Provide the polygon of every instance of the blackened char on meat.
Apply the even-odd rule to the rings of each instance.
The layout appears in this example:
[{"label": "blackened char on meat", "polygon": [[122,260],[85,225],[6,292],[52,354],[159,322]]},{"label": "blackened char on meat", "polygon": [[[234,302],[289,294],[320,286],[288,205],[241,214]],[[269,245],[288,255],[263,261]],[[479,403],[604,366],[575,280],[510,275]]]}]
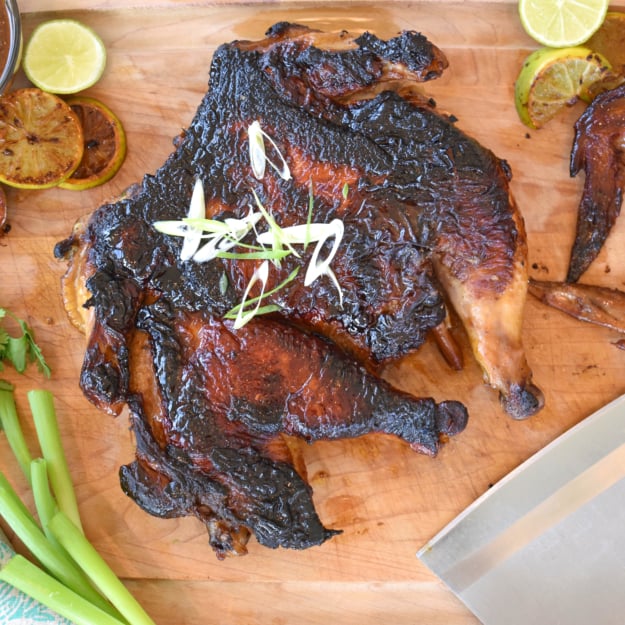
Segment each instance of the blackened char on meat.
[{"label": "blackened char on meat", "polygon": [[[284,22],[273,27],[262,41],[225,44],[214,53],[209,87],[191,124],[164,165],[124,198],[101,207],[55,251],[71,260],[64,286],[66,298],[84,304],[88,341],[80,384],[90,401],[114,414],[128,404],[137,443],[136,460],[120,470],[123,490],[148,512],[161,517],[197,515],[208,527],[211,544],[219,556],[244,552],[249,531],[265,546],[302,548],[321,543],[336,532],[324,528],[315,511],[304,471],[290,452],[287,434],[311,441],[382,432],[399,436],[420,452],[436,455],[442,439],[465,428],[467,411],[459,402],[412,397],[378,377],[382,364],[417,349],[446,316],[443,287],[465,323],[474,351],[511,415],[520,419],[539,409],[543,401],[532,381],[519,338],[525,292],[525,243],[523,225],[508,190],[509,172],[505,164],[434,110],[433,104],[414,84],[438,76],[448,64],[443,54],[423,36],[411,31],[385,42],[372,35],[328,34]],[[196,178],[204,182],[207,218],[243,217],[258,198],[283,227],[306,222],[312,194],[312,221],[326,223],[338,217],[346,231],[332,266],[344,298],[326,275],[305,288],[302,274],[267,298],[280,312],[256,318],[237,331],[223,315],[239,302],[258,263],[221,258],[205,263],[180,260],[180,240],[157,232],[154,221],[185,218]],[[290,166],[292,180],[283,180],[272,170],[256,180],[249,159],[247,128],[256,120],[274,141]],[[311,249],[272,268],[269,289],[309,262]]]},{"label": "blackened char on meat", "polygon": [[583,169],[585,175],[583,192],[579,205],[575,239],[572,247],[566,282],[577,282],[599,254],[620,213],[625,189],[625,83],[597,96],[575,124],[575,135],[571,152],[570,173],[574,177]]}]

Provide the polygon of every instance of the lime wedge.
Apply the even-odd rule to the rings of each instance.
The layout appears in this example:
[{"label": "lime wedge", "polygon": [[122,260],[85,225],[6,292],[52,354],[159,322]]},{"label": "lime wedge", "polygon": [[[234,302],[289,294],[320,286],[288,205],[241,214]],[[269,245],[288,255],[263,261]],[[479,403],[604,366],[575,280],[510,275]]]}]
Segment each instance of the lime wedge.
[{"label": "lime wedge", "polygon": [[27,44],[23,59],[23,68],[27,77],[34,85],[47,92],[58,94],[71,94],[86,89],[96,83],[103,74],[106,63],[106,49],[100,37],[89,27],[75,20],[69,19],[56,19],[41,23],[33,32]]},{"label": "lime wedge", "polygon": [[521,22],[528,35],[545,46],[561,48],[579,45],[587,41],[601,25],[607,12],[609,0],[519,0],[518,8]]},{"label": "lime wedge", "polygon": [[572,105],[579,99],[591,102],[593,95],[593,85],[602,82],[605,77],[610,74],[610,64],[603,56],[585,47],[577,46],[563,49],[542,48],[531,53],[526,59],[515,83],[515,105],[520,118],[528,127],[540,128],[566,107]]}]

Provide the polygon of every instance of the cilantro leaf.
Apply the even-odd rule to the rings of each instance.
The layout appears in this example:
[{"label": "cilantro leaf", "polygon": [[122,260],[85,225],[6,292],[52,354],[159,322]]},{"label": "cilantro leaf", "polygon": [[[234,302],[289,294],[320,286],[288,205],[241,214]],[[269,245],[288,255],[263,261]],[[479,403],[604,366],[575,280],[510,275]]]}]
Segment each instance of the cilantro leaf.
[{"label": "cilantro leaf", "polygon": [[50,377],[51,371],[46,361],[40,348],[35,341],[33,331],[27,323],[9,311],[0,307],[0,323],[8,315],[17,323],[21,331],[21,335],[17,336],[12,336],[4,329],[0,326],[0,371],[4,369],[3,361],[9,361],[18,372],[23,373],[30,362],[36,362],[38,368],[46,377]]}]

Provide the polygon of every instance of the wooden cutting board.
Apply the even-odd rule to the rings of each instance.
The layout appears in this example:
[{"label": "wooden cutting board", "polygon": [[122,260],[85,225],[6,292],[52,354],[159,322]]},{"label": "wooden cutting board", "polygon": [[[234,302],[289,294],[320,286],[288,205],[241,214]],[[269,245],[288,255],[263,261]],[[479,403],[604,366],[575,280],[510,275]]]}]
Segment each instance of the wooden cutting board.
[{"label": "wooden cutting board", "polygon": [[[425,87],[443,109],[456,115],[459,125],[511,164],[514,176],[512,187],[527,224],[531,274],[543,280],[564,278],[584,176],[572,180],[567,172],[573,124],[583,107],[576,105],[542,131],[529,131],[518,121],[513,102],[513,82],[525,56],[537,46],[521,30],[514,2],[342,3],[265,4],[146,2],[131,10],[122,2],[23,1],[25,37],[41,20],[56,16],[76,17],[95,28],[108,46],[109,58],[105,77],[88,93],[106,102],[120,116],[128,135],[128,156],[120,173],[108,184],[86,192],[8,190],[10,232],[0,239],[0,305],[28,319],[52,367],[53,379],[45,381],[33,368],[24,377],[7,370],[1,375],[16,383],[20,411],[27,417],[26,391],[39,386],[53,391],[88,536],[160,625],[375,623],[476,624],[476,620],[415,557],[416,551],[443,526],[506,473],[578,421],[625,391],[625,353],[615,347],[615,333],[574,320],[529,299],[523,337],[536,382],[545,392],[547,408],[529,421],[514,422],[501,411],[495,393],[484,386],[459,329],[457,335],[464,345],[466,365],[461,373],[449,370],[434,347],[426,344],[417,357],[388,369],[390,380],[413,393],[463,400],[472,414],[466,432],[452,440],[435,459],[418,456],[393,437],[371,435],[355,440],[301,446],[319,513],[326,526],[343,529],[343,534],[308,552],[265,549],[252,540],[247,557],[218,562],[209,547],[203,526],[193,519],[161,520],[149,517],[120,492],[117,468],[132,459],[133,447],[126,416],[113,419],[91,408],[77,387],[84,340],[67,321],[58,292],[64,266],[52,257],[53,244],[69,235],[73,222],[157,168],[172,150],[172,138],[189,123],[206,88],[210,58],[218,43],[237,38],[258,38],[274,21],[291,20],[326,29],[370,29],[385,37],[407,28],[421,31],[446,52],[451,65],[443,77]],[[625,223],[620,222],[584,281],[616,287],[625,285]],[[0,467],[24,494],[27,490],[0,436]],[[27,419],[24,425],[31,442],[34,434]],[[20,74],[17,85],[27,84]]]}]

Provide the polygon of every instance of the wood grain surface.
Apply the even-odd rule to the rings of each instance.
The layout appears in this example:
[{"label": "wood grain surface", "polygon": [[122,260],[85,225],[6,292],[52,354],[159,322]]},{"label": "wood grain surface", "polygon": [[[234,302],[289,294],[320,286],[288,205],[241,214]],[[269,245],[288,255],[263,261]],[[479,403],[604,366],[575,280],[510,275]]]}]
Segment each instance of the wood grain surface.
[{"label": "wood grain surface", "polygon": [[[455,331],[465,350],[466,367],[459,373],[448,369],[434,346],[427,343],[417,355],[389,368],[387,375],[394,383],[413,393],[463,400],[471,412],[469,428],[450,442],[435,459],[418,456],[398,440],[379,434],[355,440],[301,446],[320,516],[326,525],[344,532],[323,545],[303,552],[265,549],[252,540],[247,557],[219,562],[212,553],[203,526],[194,519],[158,520],[145,514],[119,490],[117,468],[133,458],[133,443],[125,414],[116,419],[97,412],[82,396],[77,384],[85,340],[68,324],[59,295],[59,281],[65,267],[52,257],[53,244],[69,235],[74,221],[156,169],[172,150],[172,138],[189,123],[206,87],[210,61],[217,44],[236,38],[258,38],[274,21],[291,20],[326,29],[369,29],[384,37],[406,28],[421,31],[446,52],[451,64],[444,76],[426,87],[441,109],[454,113],[460,126],[509,162],[513,172],[512,188],[527,223],[531,276],[559,281],[565,274],[584,175],[570,179],[568,165],[574,121],[583,109],[577,104],[541,131],[529,131],[518,121],[513,102],[513,82],[525,56],[536,47],[519,26],[515,2],[430,2],[328,3],[136,2],[134,8],[122,1],[22,0],[25,38],[41,20],[56,16],[73,16],[92,26],[105,41],[109,55],[105,76],[88,93],[106,102],[120,116],[128,135],[128,156],[120,173],[104,186],[85,192],[8,190],[10,231],[0,239],[0,304],[29,320],[54,372],[50,380],[43,379],[33,367],[22,377],[7,369],[1,375],[16,384],[19,409],[28,418],[27,390],[48,387],[53,393],[88,536],[160,625],[263,624],[477,624],[477,620],[414,555],[420,547],[498,479],[574,424],[625,391],[625,352],[615,347],[616,333],[574,320],[531,299],[527,301],[524,340],[536,382],[546,394],[546,409],[528,421],[514,422],[502,412],[494,392],[485,386],[460,328]],[[584,281],[622,288],[625,284],[625,222],[619,222]],[[26,486],[0,436],[0,467],[29,501]],[[25,430],[34,444],[33,429],[26,418]],[[19,74],[16,85],[28,84]]]}]

